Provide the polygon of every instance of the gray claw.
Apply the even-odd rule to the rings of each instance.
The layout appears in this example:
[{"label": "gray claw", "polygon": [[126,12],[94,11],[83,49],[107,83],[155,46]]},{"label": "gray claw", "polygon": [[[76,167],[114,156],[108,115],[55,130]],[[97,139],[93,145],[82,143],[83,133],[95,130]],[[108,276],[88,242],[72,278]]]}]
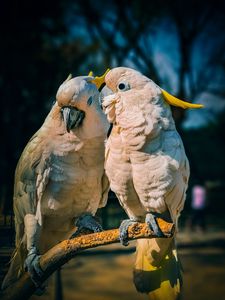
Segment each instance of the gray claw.
[{"label": "gray claw", "polygon": [[148,224],[149,228],[153,231],[156,236],[160,238],[160,237],[164,237],[163,233],[162,232],[157,223],[156,218],[156,214],[150,213],[149,212],[146,216],[145,222]]},{"label": "gray claw", "polygon": [[41,278],[44,273],[40,266],[39,259],[40,261],[40,255],[37,254],[37,250],[36,248],[32,248],[28,253],[27,257],[24,264],[25,266],[25,270],[29,272],[32,280],[34,283],[36,287],[41,288],[41,283],[42,285]]},{"label": "gray claw", "polygon": [[94,232],[99,232],[103,231],[103,229],[101,225],[97,220],[95,217],[90,214],[85,214],[80,217],[76,223],[77,228],[78,227],[77,231],[70,237],[72,238],[76,237],[81,231],[82,233],[82,229],[88,229]]},{"label": "gray claw", "polygon": [[119,238],[122,245],[127,246],[129,245],[128,240],[128,227],[133,224],[138,222],[135,222],[137,221],[130,219],[126,219],[128,220],[123,220],[119,228],[120,234]]}]

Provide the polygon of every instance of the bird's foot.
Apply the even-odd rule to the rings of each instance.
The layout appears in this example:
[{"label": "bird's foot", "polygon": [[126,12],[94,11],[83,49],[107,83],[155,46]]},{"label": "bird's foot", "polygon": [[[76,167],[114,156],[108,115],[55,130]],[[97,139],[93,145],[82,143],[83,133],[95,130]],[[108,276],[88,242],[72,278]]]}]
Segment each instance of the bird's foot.
[{"label": "bird's foot", "polygon": [[124,219],[120,225],[119,230],[120,234],[119,238],[122,245],[127,246],[128,246],[129,242],[128,244],[128,229],[130,225],[137,223],[137,221],[135,220],[130,219],[126,219],[125,221]]},{"label": "bird's foot", "polygon": [[39,259],[40,261],[40,255],[38,255],[38,252],[36,248],[34,247],[29,250],[27,257],[24,264],[25,270],[29,272],[32,280],[37,288],[37,293],[41,292],[40,293],[40,294],[44,292],[45,286],[42,285],[42,282],[41,277],[42,277],[44,273],[40,266]]},{"label": "bird's foot", "polygon": [[85,214],[81,216],[80,216],[77,222],[76,221],[76,225],[78,228],[76,231],[70,238],[73,238],[78,236],[84,231],[88,229],[89,230],[92,232],[99,232],[103,231],[103,229],[101,225],[97,219],[97,218],[90,214]]},{"label": "bird's foot", "polygon": [[152,230],[156,236],[160,238],[160,237],[164,237],[164,235],[160,228],[159,228],[156,218],[159,215],[156,213],[148,213],[146,216],[145,221],[148,225],[151,231]]}]

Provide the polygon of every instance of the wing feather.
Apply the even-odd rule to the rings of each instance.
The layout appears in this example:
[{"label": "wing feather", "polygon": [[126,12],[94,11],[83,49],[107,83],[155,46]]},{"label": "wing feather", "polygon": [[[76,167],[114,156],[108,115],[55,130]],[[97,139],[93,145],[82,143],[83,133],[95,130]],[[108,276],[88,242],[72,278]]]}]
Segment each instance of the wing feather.
[{"label": "wing feather", "polygon": [[[30,140],[24,150],[21,156],[17,166],[15,174],[14,195],[14,207],[16,222],[18,223],[22,223],[25,215],[29,213],[32,214],[36,214],[37,210],[37,206],[42,197],[47,184],[49,179],[50,170],[51,152],[47,152],[48,146],[42,133],[40,129]],[[37,217],[39,222],[41,222],[40,213]]]}]

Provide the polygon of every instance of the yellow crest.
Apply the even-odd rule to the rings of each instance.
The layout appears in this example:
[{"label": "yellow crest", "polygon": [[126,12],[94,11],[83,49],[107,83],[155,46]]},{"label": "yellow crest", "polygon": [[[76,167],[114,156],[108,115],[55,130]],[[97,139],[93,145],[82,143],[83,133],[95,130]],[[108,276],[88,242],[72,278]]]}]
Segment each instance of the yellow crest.
[{"label": "yellow crest", "polygon": [[193,108],[201,108],[205,106],[201,104],[195,104],[184,101],[179,99],[165,91],[166,90],[161,89],[163,96],[167,103],[173,106],[175,106],[180,107],[184,109]]},{"label": "yellow crest", "polygon": [[72,74],[70,73],[66,79],[63,83],[63,84],[70,80],[72,78]]},{"label": "yellow crest", "polygon": [[[95,84],[98,89],[102,86],[103,83],[104,85],[105,79],[106,74],[111,70],[109,69],[107,69],[105,73],[101,76],[99,76],[101,77],[97,76],[92,80],[90,81]],[[88,75],[89,76],[93,76],[93,72],[91,70]]]},{"label": "yellow crest", "polygon": [[89,76],[93,77],[94,75],[93,76],[93,71],[90,71],[88,75]]}]

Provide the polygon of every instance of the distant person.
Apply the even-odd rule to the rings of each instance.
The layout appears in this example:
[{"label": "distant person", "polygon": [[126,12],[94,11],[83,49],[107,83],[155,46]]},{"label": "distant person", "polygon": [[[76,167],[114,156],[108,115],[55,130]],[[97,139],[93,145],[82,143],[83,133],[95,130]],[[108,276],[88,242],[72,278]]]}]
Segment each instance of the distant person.
[{"label": "distant person", "polygon": [[192,199],[191,206],[192,210],[191,229],[194,230],[198,228],[202,230],[205,230],[206,228],[205,216],[206,202],[206,188],[203,186],[205,185],[197,184],[193,186],[192,191]]}]

